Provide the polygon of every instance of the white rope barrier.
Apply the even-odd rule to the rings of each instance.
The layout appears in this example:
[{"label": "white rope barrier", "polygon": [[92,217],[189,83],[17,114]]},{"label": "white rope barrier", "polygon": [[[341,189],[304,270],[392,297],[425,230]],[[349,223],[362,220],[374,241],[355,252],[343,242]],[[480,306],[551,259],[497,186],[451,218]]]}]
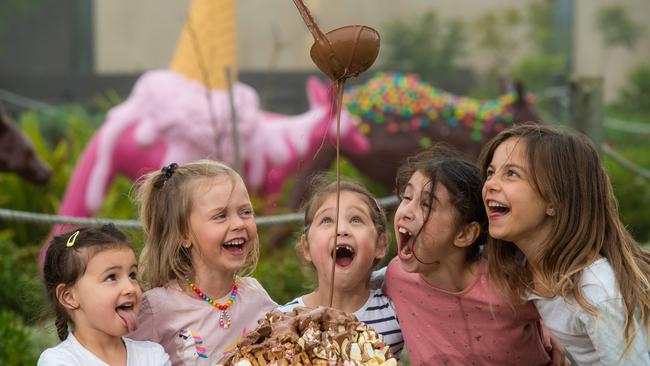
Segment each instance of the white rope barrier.
[{"label": "white rope barrier", "polygon": [[[12,221],[37,223],[38,224],[66,224],[80,226],[111,223],[118,227],[130,229],[141,229],[142,225],[140,221],[136,220],[123,220],[103,218],[86,218],[65,216],[12,210],[0,208],[0,219],[4,219]],[[256,224],[259,226],[297,222],[301,222],[304,218],[304,213],[290,213],[271,216],[266,216],[256,217]],[[399,202],[397,196],[389,196],[378,200],[379,204],[386,208],[390,208],[395,206]]]},{"label": "white rope barrier", "polygon": [[604,127],[613,130],[637,134],[650,134],[650,124],[644,123],[625,121],[617,119],[611,118],[605,118],[604,123]]},{"label": "white rope barrier", "polygon": [[602,144],[602,151],[613,160],[620,165],[625,168],[639,176],[647,180],[650,180],[650,171],[628,160],[617,152],[608,144]]},{"label": "white rope barrier", "polygon": [[0,89],[0,100],[4,101],[11,104],[24,108],[28,109],[32,109],[40,111],[46,111],[55,108],[50,104],[26,97],[17,94],[10,91],[4,89]]}]

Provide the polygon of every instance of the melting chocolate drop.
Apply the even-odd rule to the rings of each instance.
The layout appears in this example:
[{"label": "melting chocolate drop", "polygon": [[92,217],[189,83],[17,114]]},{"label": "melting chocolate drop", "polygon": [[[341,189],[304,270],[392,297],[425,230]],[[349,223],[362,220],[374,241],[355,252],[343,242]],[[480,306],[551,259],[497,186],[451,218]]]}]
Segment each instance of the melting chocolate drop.
[{"label": "melting chocolate drop", "polygon": [[366,26],[354,25],[340,28],[331,31],[326,34],[326,39],[319,42],[315,42],[311,49],[310,54],[313,61],[319,68],[323,72],[333,81],[344,80],[350,77],[355,77],[366,70],[374,63],[379,51],[380,37],[376,30]]},{"label": "melting chocolate drop", "polygon": [[311,49],[310,54],[313,61],[318,67],[323,72],[333,81],[343,81],[350,77],[358,75],[369,68],[374,62],[379,52],[380,42],[380,37],[377,31],[371,27],[359,25],[344,26],[323,34],[316,23],[302,0],[293,0],[315,41]]},{"label": "melting chocolate drop", "polygon": [[[340,206],[340,124],[341,108],[344,85],[347,78],[358,75],[369,68],[374,63],[379,51],[380,37],[377,31],[367,26],[356,25],[342,27],[323,34],[311,15],[303,0],[293,0],[315,41],[311,49],[310,54],[313,61],[318,67],[323,72],[336,84],[337,95],[336,106],[336,178],[337,186],[335,232],[334,238],[338,237],[339,212]],[[336,243],[335,243],[332,256],[333,260],[331,271],[331,279],[329,301],[329,307],[333,305],[334,284],[336,261]]]}]

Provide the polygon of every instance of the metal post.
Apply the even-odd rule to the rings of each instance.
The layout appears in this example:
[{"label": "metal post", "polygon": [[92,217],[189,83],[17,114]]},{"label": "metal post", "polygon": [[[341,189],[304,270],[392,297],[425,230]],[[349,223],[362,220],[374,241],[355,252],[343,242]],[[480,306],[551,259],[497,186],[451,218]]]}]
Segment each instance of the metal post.
[{"label": "metal post", "polygon": [[243,176],[243,168],[241,159],[240,154],[240,147],[239,140],[238,127],[235,104],[234,103],[233,87],[231,71],[229,66],[226,66],[225,69],[227,88],[231,113],[232,135],[234,149],[235,159],[235,169],[239,174]]},{"label": "metal post", "polygon": [[78,0],[71,2],[73,23],[72,28],[73,31],[71,35],[72,41],[72,49],[73,53],[71,66],[72,68],[71,73],[76,76],[81,75],[91,75],[94,71],[93,24],[93,2],[85,0]]},{"label": "metal post", "polygon": [[572,119],[573,127],[589,136],[600,152],[603,141],[603,81],[602,77],[579,77],[571,82],[571,98],[573,117]]}]

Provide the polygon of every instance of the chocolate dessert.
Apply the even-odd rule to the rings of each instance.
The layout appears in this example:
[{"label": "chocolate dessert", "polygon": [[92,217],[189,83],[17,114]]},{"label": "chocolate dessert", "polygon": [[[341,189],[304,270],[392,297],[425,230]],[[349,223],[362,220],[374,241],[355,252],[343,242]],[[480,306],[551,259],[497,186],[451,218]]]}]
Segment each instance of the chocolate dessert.
[{"label": "chocolate dessert", "polygon": [[235,351],[218,362],[216,366],[249,366],[316,365],[330,366],[357,365],[396,366],[397,362],[390,352],[388,346],[382,342],[382,336],[366,324],[362,323],[353,315],[331,308],[319,307],[315,309],[303,308],[295,308],[290,314],[274,310],[258,321],[259,325],[257,329],[249,334],[240,342]]}]

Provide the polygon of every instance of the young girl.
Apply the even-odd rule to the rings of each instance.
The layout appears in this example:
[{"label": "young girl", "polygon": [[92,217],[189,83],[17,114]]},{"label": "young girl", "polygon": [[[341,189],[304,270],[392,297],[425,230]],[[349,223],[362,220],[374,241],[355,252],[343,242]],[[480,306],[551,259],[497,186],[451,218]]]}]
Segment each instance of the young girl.
[{"label": "young girl", "polygon": [[135,339],[152,340],[160,343],[170,355],[174,365],[213,365],[226,353],[232,350],[243,336],[256,328],[258,319],[277,306],[254,278],[244,276],[255,268],[259,251],[257,232],[252,205],[241,177],[231,168],[213,161],[203,160],[179,166],[173,163],[147,176],[141,188],[141,215],[146,243],[141,256],[141,273],[151,289],[144,293],[143,309],[139,315],[140,327],[131,336]]},{"label": "young girl", "polygon": [[620,221],[611,185],[593,144],[583,135],[540,125],[523,125],[500,133],[485,148],[481,158],[481,168],[484,175],[483,200],[488,213],[490,240],[487,247],[491,276],[514,301],[529,297],[534,300],[547,326],[559,337],[578,364],[601,365],[649,365],[647,331],[650,306],[650,254],[640,248]]},{"label": "young girl", "polygon": [[385,256],[387,247],[386,216],[374,198],[363,186],[349,181],[340,181],[340,201],[338,233],[335,241],[336,198],[337,184],[325,177],[320,177],[314,184],[313,193],[304,206],[305,218],[305,227],[298,246],[299,254],[316,269],[318,285],[314,291],[298,298],[279,308],[286,313],[298,306],[314,308],[320,305],[329,306],[333,246],[336,245],[336,263],[333,302],[333,307],[355,315],[358,319],[373,327],[376,331],[382,334],[384,342],[389,345],[392,353],[398,357],[403,345],[401,332],[397,321],[392,303],[384,296],[381,289],[370,290],[369,281],[373,265]]},{"label": "young girl", "polygon": [[[454,157],[460,155],[444,145],[438,145],[409,159],[398,171],[397,191],[401,200],[395,214],[394,225],[398,248],[398,257],[391,261],[387,268],[384,286],[385,293],[394,301],[410,359],[414,365],[547,365],[551,360],[542,340],[539,316],[532,302],[509,305],[490,284],[487,275],[487,262],[481,259],[480,247],[485,241],[487,220],[481,197],[481,179],[477,166]],[[561,364],[567,360],[562,359],[554,362]]]},{"label": "young girl", "polygon": [[[43,273],[46,292],[55,312],[57,333],[62,343],[43,352],[38,361],[38,366],[89,365],[99,366],[116,365],[171,365],[169,357],[159,344],[132,340],[123,336],[137,327],[136,316],[140,308],[142,293],[136,278],[137,266],[135,254],[123,233],[110,224],[99,227],[83,228],[54,237],[51,241],[45,256]],[[72,333],[67,332],[70,325]]]}]

